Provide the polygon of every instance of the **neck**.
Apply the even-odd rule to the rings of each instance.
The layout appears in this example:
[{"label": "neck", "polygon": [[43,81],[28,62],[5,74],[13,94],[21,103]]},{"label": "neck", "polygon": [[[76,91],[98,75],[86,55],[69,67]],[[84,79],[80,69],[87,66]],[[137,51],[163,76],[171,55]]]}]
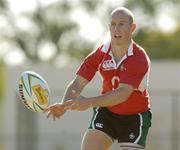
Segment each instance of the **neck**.
[{"label": "neck", "polygon": [[130,41],[129,41],[126,43],[120,45],[118,44],[114,44],[113,42],[111,43],[112,51],[119,54],[123,54],[127,52],[130,45],[132,41],[131,39]]},{"label": "neck", "polygon": [[111,43],[112,52],[115,60],[116,62],[117,63],[126,53],[127,52],[131,42],[130,40],[129,42],[123,45],[118,45]]}]

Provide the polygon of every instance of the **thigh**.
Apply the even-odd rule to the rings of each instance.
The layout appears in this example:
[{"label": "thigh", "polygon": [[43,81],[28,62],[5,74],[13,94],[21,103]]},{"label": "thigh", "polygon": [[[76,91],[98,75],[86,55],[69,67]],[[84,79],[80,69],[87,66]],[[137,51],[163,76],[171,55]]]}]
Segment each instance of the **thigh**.
[{"label": "thigh", "polygon": [[85,134],[83,138],[81,146],[81,150],[106,150],[111,146],[112,142],[111,138],[103,132],[99,130],[93,129],[88,129]]},{"label": "thigh", "polygon": [[94,112],[91,122],[89,126],[89,129],[94,129],[99,130],[106,134],[113,142],[114,138],[115,140],[117,136],[115,129],[114,131],[115,128],[113,127],[115,122],[114,123],[114,118],[108,113],[107,112],[104,108],[97,108],[93,110],[95,111]]}]

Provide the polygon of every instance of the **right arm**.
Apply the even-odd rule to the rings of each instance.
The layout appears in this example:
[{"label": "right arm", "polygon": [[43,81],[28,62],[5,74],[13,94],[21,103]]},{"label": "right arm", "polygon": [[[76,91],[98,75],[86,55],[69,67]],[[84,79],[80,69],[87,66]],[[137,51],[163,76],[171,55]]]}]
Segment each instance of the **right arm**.
[{"label": "right arm", "polygon": [[[49,106],[43,111],[46,113],[47,113],[47,117],[48,119],[51,115],[54,121],[56,118],[60,118],[65,112],[64,106],[64,102],[70,99],[74,98],[78,98],[80,95],[80,94],[85,86],[86,86],[89,81],[82,77],[78,75],[77,75],[75,79],[69,83],[65,91],[65,93],[61,102],[62,103],[56,103]],[[76,92],[73,92],[74,91]]]},{"label": "right arm", "polygon": [[[69,84],[66,89],[65,93],[63,97],[62,102],[63,103],[68,100],[74,98],[78,98],[78,97],[82,91],[84,87],[88,84],[89,81],[82,77],[78,75],[77,75],[75,79],[69,83]],[[71,91],[75,91],[75,93],[73,92]]]},{"label": "right arm", "polygon": [[47,117],[48,117],[52,116],[54,120],[57,118],[61,117],[65,112],[65,108],[64,110],[65,105],[65,101],[75,98],[81,97],[80,96],[80,94],[89,81],[93,78],[95,74],[98,69],[98,67],[102,60],[104,56],[104,52],[103,54],[101,51],[102,46],[96,50],[92,51],[85,59],[76,73],[77,75],[75,79],[69,83],[66,89],[63,97],[61,103],[56,103],[52,105],[51,105],[43,112],[47,112]]},{"label": "right arm", "polygon": [[[68,100],[72,99],[73,98],[78,98],[83,89],[87,84],[93,78],[95,74],[98,69],[99,65],[102,61],[103,57],[104,59],[104,54],[101,50],[102,46],[97,49],[91,52],[85,59],[78,70],[76,74],[77,74],[76,78],[71,82],[69,84],[66,89],[62,102],[63,103]],[[71,92],[74,91],[75,91],[75,93]]]}]

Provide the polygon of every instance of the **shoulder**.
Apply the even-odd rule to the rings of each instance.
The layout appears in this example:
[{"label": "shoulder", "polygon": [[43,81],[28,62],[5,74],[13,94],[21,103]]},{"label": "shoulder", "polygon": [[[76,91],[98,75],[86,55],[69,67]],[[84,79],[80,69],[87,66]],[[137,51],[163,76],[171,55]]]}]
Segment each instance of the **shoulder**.
[{"label": "shoulder", "polygon": [[144,72],[145,71],[150,67],[150,60],[147,54],[143,48],[137,44],[135,43],[133,43],[133,49],[131,55],[129,55],[128,59],[127,64],[130,69],[131,70],[135,70],[133,69],[140,71],[140,70]]},{"label": "shoulder", "polygon": [[149,57],[144,48],[141,47],[141,46],[134,42],[133,45],[133,53],[134,57],[131,57],[136,60],[136,62],[142,63],[143,62],[149,64],[150,64],[150,60]]},{"label": "shoulder", "polygon": [[110,47],[110,42],[106,42],[102,44],[96,48],[96,49],[89,53],[90,54],[86,57],[96,56],[101,58],[102,57],[107,53]]}]

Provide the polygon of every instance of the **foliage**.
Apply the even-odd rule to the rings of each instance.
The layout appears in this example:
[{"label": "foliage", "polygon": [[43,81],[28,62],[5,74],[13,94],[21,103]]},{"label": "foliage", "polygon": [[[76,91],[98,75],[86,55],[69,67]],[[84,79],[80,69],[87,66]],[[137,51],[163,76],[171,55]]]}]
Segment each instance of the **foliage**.
[{"label": "foliage", "polygon": [[180,45],[179,39],[180,35],[180,25],[178,29],[173,32],[168,33],[168,32],[166,33],[158,31],[149,31],[145,29],[141,29],[134,37],[135,41],[145,48],[147,52],[148,52],[151,59],[180,59],[180,49],[179,51]]},{"label": "foliage", "polygon": [[[55,51],[53,56],[48,59],[49,63],[53,63],[60,55],[64,54],[72,59],[79,60],[83,58],[91,51],[94,44],[79,35],[79,27],[77,22],[73,21],[71,17],[72,10],[79,8],[84,9],[89,15],[98,17],[98,18],[103,21],[104,27],[106,27],[105,21],[108,17],[109,12],[113,9],[113,5],[107,6],[103,5],[103,0],[95,1],[97,0],[88,0],[78,1],[74,3],[69,0],[60,0],[49,5],[44,6],[39,2],[36,9],[32,12],[22,13],[19,17],[24,19],[31,24],[29,29],[24,29],[18,26],[17,23],[19,18],[12,13],[9,6],[7,0],[0,0],[0,15],[5,17],[9,27],[10,32],[6,29],[1,29],[0,41],[2,39],[7,41],[8,45],[12,45],[15,46],[11,49],[19,49],[26,57],[30,61],[34,63],[38,62],[42,60],[39,53],[40,46],[43,44],[49,43],[54,46]],[[175,32],[171,33],[162,33],[157,30],[150,31],[145,28],[138,29],[137,33],[134,37],[136,41],[146,48],[152,59],[176,59],[180,58],[180,55],[178,50],[179,46],[178,38],[180,33],[179,28]],[[147,22],[147,25],[152,26],[149,24],[157,22],[156,17],[158,15],[159,7],[164,1],[160,0],[156,1],[156,0],[138,0],[134,1],[124,1],[123,5],[132,10],[144,15],[143,22]],[[178,8],[174,10],[178,10],[180,6],[179,0],[164,0],[168,4],[172,4]],[[104,7],[103,12],[104,16],[100,10],[100,8]],[[179,19],[179,15],[177,14],[175,19]],[[119,7],[123,3],[119,1]],[[148,24],[148,21],[152,22]],[[78,18],[79,20],[82,18]]]},{"label": "foliage", "polygon": [[[13,39],[20,47],[25,53],[25,55],[29,58],[34,61],[40,61],[38,57],[38,49],[39,45],[43,42],[45,43],[48,42],[53,44],[56,45],[56,49],[57,49],[56,53],[60,53],[61,49],[58,45],[59,40],[61,39],[64,34],[76,28],[76,27],[75,23],[74,23],[66,17],[61,14],[63,14],[67,13],[70,8],[69,8],[68,4],[65,3],[61,4],[52,5],[46,8],[42,8],[39,5],[39,9],[32,14],[25,14],[25,15],[33,24],[34,22],[38,32],[32,35],[31,31],[22,31],[21,29],[17,30],[16,35]],[[59,15],[55,14],[59,12]]]},{"label": "foliage", "polygon": [[[77,23],[72,20],[70,16],[70,13],[73,7],[68,1],[59,1],[47,6],[42,6],[39,2],[37,9],[33,12],[23,13],[19,16],[29,22],[31,26],[31,30],[22,28],[17,26],[17,17],[12,14],[8,7],[6,9],[5,1],[1,0],[2,4],[1,6],[3,11],[1,13],[6,17],[11,29],[13,32],[13,34],[9,35],[6,32],[0,36],[4,39],[11,45],[15,45],[15,49],[20,49],[24,54],[28,60],[34,63],[41,61],[38,53],[40,45],[44,44],[49,43],[55,47],[55,55],[48,60],[50,63],[54,61],[60,55],[65,53],[69,56],[76,59],[80,59],[91,50],[92,45],[93,44],[78,35],[78,28]],[[86,0],[78,3],[81,3],[81,5],[89,10],[95,9],[96,1]]]},{"label": "foliage", "polygon": [[128,1],[125,3],[126,7],[133,9],[138,9],[145,13],[146,14],[150,16],[155,15],[156,11],[156,7],[154,6],[158,3],[154,0],[150,0],[152,1],[146,0],[138,0],[134,1]]},{"label": "foliage", "polygon": [[4,72],[5,73],[4,71],[4,67],[2,61],[0,61],[0,103],[3,98],[4,93],[5,89],[4,90],[5,86],[5,78],[4,80],[5,76]]}]

